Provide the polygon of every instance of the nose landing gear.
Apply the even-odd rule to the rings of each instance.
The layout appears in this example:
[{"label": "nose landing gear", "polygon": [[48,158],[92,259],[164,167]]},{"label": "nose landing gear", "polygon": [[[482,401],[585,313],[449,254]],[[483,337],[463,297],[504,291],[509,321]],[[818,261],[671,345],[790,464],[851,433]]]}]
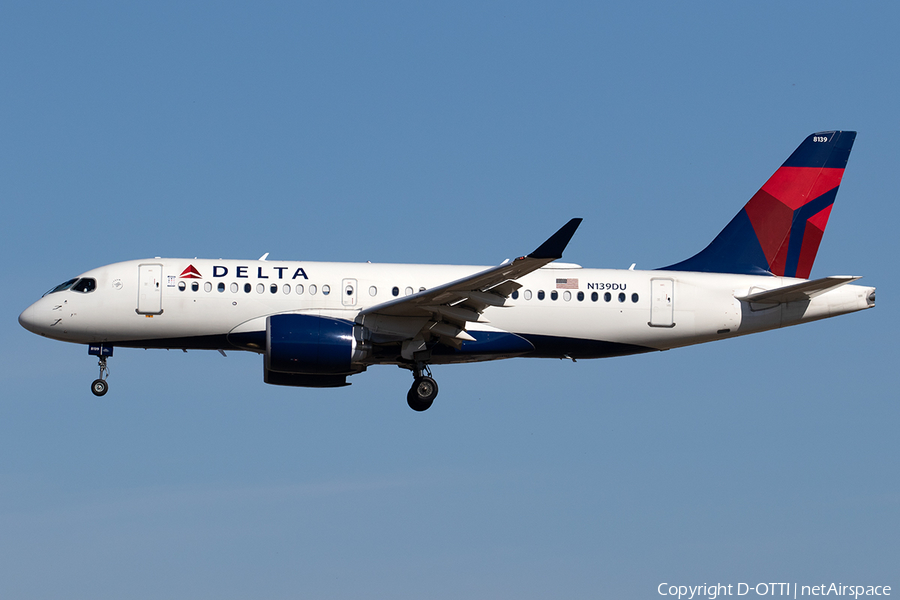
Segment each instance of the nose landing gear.
[{"label": "nose landing gear", "polygon": [[407,399],[409,407],[418,412],[426,411],[432,404],[438,393],[438,386],[435,380],[431,376],[431,372],[427,365],[418,363],[413,371],[414,381],[407,395]]},{"label": "nose landing gear", "polygon": [[105,379],[109,376],[109,370],[107,364],[107,357],[113,356],[113,347],[102,345],[91,345],[89,348],[89,355],[98,356],[100,360],[98,364],[100,371],[99,378],[93,381],[91,385],[91,391],[95,396],[100,397],[106,394],[109,386]]}]

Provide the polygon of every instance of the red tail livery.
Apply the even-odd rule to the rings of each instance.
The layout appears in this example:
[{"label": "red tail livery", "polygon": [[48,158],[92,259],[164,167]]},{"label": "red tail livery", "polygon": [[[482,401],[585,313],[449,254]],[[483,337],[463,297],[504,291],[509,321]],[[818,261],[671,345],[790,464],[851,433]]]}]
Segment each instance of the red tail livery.
[{"label": "red tail livery", "polygon": [[712,242],[703,251],[688,259],[661,270],[710,272],[744,274],[766,274],[791,277],[808,278],[833,205],[856,134],[851,131],[828,131],[811,134],[804,141]]}]

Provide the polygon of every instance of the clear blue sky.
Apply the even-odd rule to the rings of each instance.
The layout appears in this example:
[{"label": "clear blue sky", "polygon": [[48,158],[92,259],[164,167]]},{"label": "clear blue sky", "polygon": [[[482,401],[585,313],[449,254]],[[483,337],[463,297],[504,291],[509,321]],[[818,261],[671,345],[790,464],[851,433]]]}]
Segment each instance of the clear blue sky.
[{"label": "clear blue sky", "polygon": [[[0,361],[0,598],[654,598],[658,584],[789,582],[900,585],[900,488],[896,338],[898,180],[899,10],[894,3],[245,3],[5,3],[0,11],[0,248],[6,261]],[[58,282],[102,264],[150,256],[252,258],[493,264],[529,251],[574,215],[585,218],[564,259],[587,266],[652,268],[681,260],[705,246],[807,134],[831,128],[859,132],[812,276],[859,275],[879,290],[876,310],[765,334],[666,353],[598,361],[521,360],[434,369],[442,391],[432,410],[416,415],[404,403],[410,375],[394,367],[373,368],[339,390],[285,389],[262,384],[262,359],[252,354],[119,350],[111,363],[111,393],[99,400],[88,392],[97,364],[82,347],[44,340],[18,327],[17,314]]]}]

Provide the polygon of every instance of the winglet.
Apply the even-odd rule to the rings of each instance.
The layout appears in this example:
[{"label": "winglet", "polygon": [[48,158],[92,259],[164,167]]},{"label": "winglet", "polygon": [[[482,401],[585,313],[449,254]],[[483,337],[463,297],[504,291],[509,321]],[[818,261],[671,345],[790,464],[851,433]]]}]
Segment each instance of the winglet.
[{"label": "winglet", "polygon": [[528,258],[543,259],[550,259],[555,260],[561,258],[564,250],[568,244],[582,221],[582,218],[573,218],[528,256]]}]

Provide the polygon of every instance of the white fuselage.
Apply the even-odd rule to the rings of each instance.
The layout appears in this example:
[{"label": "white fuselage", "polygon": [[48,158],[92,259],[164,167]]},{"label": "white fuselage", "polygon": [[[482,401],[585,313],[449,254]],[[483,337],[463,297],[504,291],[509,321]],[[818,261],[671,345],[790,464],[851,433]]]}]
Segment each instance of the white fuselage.
[{"label": "white fuselage", "polygon": [[[354,322],[364,309],[465,277],[486,268],[473,266],[220,260],[155,258],[117,263],[91,270],[79,276],[96,280],[95,288],[87,292],[65,290],[47,294],[23,312],[19,321],[29,330],[50,338],[74,343],[140,347],[265,350],[250,337],[237,341],[235,334],[264,334],[268,316],[285,313],[302,313]],[[673,348],[762,331],[866,309],[874,305],[874,288],[848,284],[805,301],[753,306],[738,297],[803,281],[777,277],[688,272],[590,269],[555,262],[518,279],[522,287],[502,306],[486,308],[479,322],[469,324],[468,331],[503,331],[523,336],[535,345],[533,356],[599,357]],[[432,362],[464,362],[473,358],[454,356]],[[604,342],[603,347],[583,342]]]}]

